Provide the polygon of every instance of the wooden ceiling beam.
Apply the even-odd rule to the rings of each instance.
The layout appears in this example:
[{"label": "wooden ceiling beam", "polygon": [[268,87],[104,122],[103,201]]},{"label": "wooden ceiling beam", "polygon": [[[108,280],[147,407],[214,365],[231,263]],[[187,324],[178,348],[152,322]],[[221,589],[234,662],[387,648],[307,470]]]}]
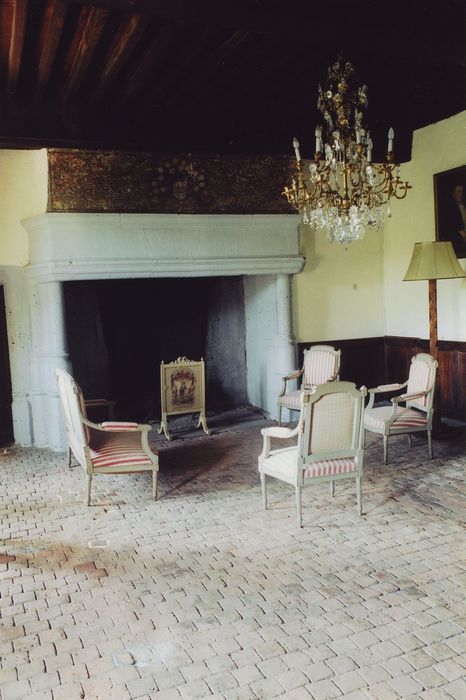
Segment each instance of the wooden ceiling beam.
[{"label": "wooden ceiling beam", "polygon": [[178,81],[191,72],[194,62],[201,53],[212,40],[217,31],[209,26],[204,26],[192,35],[189,41],[183,43],[180,47],[176,62],[174,62],[163,71],[157,82],[157,95],[149,95],[149,102],[160,101],[160,96],[167,92],[169,87],[173,86]]},{"label": "wooden ceiling beam", "polygon": [[250,38],[249,32],[245,32],[241,30],[233,33],[215,49],[205,57],[204,61],[196,66],[196,73],[187,73],[183,82],[179,90],[170,95],[170,99],[169,110],[176,109],[180,102],[185,100],[187,95],[197,92],[201,86],[208,84],[212,77],[218,75],[223,69],[243,47]]},{"label": "wooden ceiling beam", "polygon": [[142,58],[126,77],[125,83],[120,91],[118,98],[120,103],[133,98],[145,88],[153,81],[156,73],[160,73],[160,68],[166,57],[167,53],[179,38],[175,25],[171,22],[167,22],[161,28],[157,36],[144,52]]},{"label": "wooden ceiling beam", "polygon": [[123,18],[119,27],[112,41],[105,63],[95,87],[94,92],[94,98],[99,99],[107,93],[126,64],[130,55],[140,40],[147,28],[149,23],[148,15],[141,15],[127,15]]},{"label": "wooden ceiling beam", "polygon": [[68,64],[65,74],[65,79],[62,90],[62,95],[65,100],[69,99],[78,89],[83,79],[103,31],[109,14],[109,10],[98,7],[83,7],[78,25],[76,31],[75,41],[73,41]]},{"label": "wooden ceiling beam", "polygon": [[[259,86],[263,85],[267,75],[272,82],[274,71],[266,70],[270,62],[270,56],[280,56],[279,67],[283,66],[289,58],[285,59],[281,54],[279,43],[269,37],[257,36],[249,45],[242,50],[238,56],[234,56],[234,60],[222,66],[222,71],[217,71],[209,81],[200,86],[190,98],[187,105],[190,109],[200,103],[204,104],[208,101],[209,93],[214,93],[217,100],[221,100],[225,103],[231,103],[230,92],[235,92],[238,86],[247,82],[249,86],[252,83]],[[247,76],[247,81],[238,80],[238,76]]]},{"label": "wooden ceiling beam", "polygon": [[37,75],[35,90],[35,95],[37,101],[43,96],[46,89],[55,57],[57,48],[61,38],[66,14],[66,5],[60,0],[49,0],[45,10],[39,40]]},{"label": "wooden ceiling beam", "polygon": [[[290,39],[328,50],[328,36],[333,45],[354,46],[370,55],[377,55],[387,58],[401,58],[410,62],[433,64],[464,64],[464,45],[452,45],[440,32],[433,38],[423,29],[422,22],[417,22],[415,32],[411,31],[409,25],[404,32],[395,21],[390,29],[392,15],[402,13],[402,7],[389,9],[384,21],[384,32],[391,40],[380,41],[379,33],[361,17],[359,21],[354,21],[349,28],[346,19],[338,21],[338,6],[330,19],[319,10],[314,3],[310,3],[307,10],[292,9],[285,11],[264,10],[262,6],[222,2],[215,0],[184,0],[92,0],[93,5],[126,12],[151,14],[172,21],[185,24],[194,23],[209,24],[225,29],[239,29],[261,34],[267,34]],[[443,0],[446,8],[455,10],[455,0]],[[88,4],[90,0],[64,0],[70,4]],[[461,3],[458,3],[457,16],[461,23]]]},{"label": "wooden ceiling beam", "polygon": [[0,24],[1,30],[0,53],[0,63],[5,82],[7,98],[10,99],[15,95],[21,66],[28,6],[28,0],[3,0],[0,5]]}]

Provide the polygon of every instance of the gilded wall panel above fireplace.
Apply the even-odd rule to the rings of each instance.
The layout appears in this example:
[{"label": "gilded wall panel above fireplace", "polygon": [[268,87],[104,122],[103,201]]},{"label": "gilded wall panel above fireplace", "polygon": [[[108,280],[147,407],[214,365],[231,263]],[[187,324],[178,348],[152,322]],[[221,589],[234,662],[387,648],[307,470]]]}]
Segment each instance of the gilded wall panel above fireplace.
[{"label": "gilded wall panel above fireplace", "polygon": [[257,158],[154,155],[147,153],[48,149],[49,188],[48,212],[90,212],[208,214],[285,214],[294,212],[281,195],[283,185],[291,176],[291,161],[284,157],[261,157]]}]

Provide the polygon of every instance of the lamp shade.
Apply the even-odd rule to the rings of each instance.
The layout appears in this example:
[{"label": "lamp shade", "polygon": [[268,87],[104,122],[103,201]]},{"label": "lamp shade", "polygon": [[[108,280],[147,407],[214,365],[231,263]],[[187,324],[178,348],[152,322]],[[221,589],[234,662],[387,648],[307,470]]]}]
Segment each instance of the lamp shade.
[{"label": "lamp shade", "polygon": [[457,278],[466,276],[460,265],[456,256],[451,242],[435,241],[437,242],[421,242],[415,243],[410,263],[407,271],[403,279],[408,281],[443,279]]}]

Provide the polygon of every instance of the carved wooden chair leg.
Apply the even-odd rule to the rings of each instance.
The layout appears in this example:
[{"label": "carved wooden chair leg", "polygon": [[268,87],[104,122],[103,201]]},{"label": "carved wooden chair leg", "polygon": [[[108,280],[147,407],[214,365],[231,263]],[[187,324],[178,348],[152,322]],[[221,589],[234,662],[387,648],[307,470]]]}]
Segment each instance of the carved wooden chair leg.
[{"label": "carved wooden chair leg", "polygon": [[88,507],[90,505],[91,497],[91,490],[92,478],[92,474],[88,474],[87,481],[87,503]]},{"label": "carved wooden chair leg", "polygon": [[356,476],[356,481],[357,503],[357,507],[358,513],[361,517],[362,513],[362,479],[359,475],[357,478]]},{"label": "carved wooden chair leg", "polygon": [[260,475],[261,481],[262,497],[263,501],[264,509],[267,509],[267,488],[266,475],[262,473],[261,472],[261,477]]},{"label": "carved wooden chair leg", "polygon": [[302,528],[302,496],[301,489],[300,485],[295,487],[296,491],[296,497],[297,517],[297,521],[298,527]]}]

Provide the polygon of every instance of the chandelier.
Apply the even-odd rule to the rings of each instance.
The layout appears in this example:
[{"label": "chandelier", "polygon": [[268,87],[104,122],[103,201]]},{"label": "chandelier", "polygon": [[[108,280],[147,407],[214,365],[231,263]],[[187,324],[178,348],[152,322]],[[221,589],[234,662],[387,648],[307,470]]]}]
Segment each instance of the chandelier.
[{"label": "chandelier", "polygon": [[317,107],[323,116],[324,126],[317,126],[315,130],[316,143],[314,157],[308,166],[304,166],[300,153],[298,140],[294,137],[293,142],[296,158],[296,172],[290,187],[285,187],[283,193],[289,203],[301,212],[303,222],[317,229],[326,228],[329,240],[343,243],[363,238],[366,227],[381,228],[385,213],[391,217],[390,198],[403,199],[411,186],[400,178],[399,165],[394,163],[393,149],[394,131],[389,129],[386,162],[382,164],[372,164],[372,140],[363,120],[363,111],[367,106],[367,86],[361,83],[352,64],[339,59],[328,68],[326,86],[319,85]]}]

